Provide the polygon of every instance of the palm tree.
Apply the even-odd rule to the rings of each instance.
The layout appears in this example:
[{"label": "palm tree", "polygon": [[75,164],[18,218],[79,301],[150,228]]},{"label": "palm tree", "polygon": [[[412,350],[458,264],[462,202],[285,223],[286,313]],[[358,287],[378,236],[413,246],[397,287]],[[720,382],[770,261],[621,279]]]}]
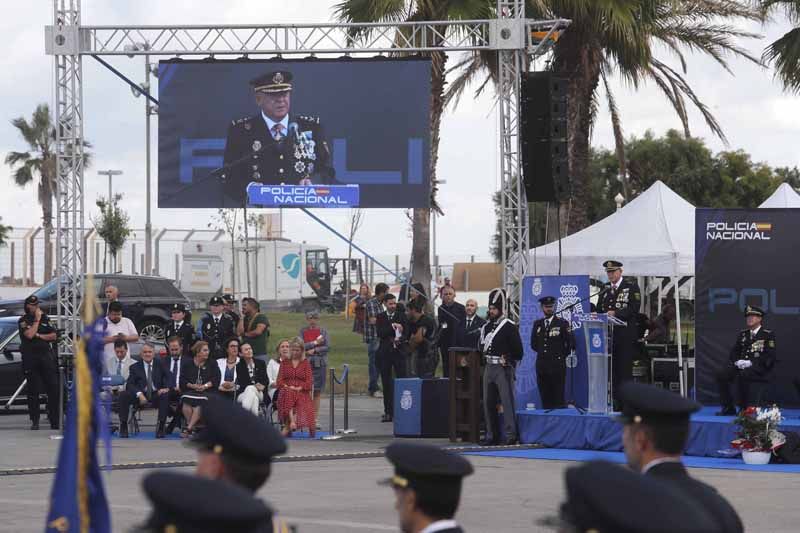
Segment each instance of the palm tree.
[{"label": "palm tree", "polygon": [[0,247],[6,245],[10,233],[13,229],[13,227],[2,224],[2,217],[0,217]]},{"label": "palm tree", "polygon": [[[737,19],[761,20],[761,13],[741,0],[528,0],[526,17],[538,19],[566,18],[573,22],[555,43],[553,50],[553,70],[568,77],[567,140],[572,191],[568,229],[576,231],[588,225],[590,137],[597,116],[599,88],[603,84],[611,113],[621,173],[624,177],[624,148],[619,111],[607,78],[615,74],[636,89],[646,80],[655,83],[675,110],[686,134],[690,136],[687,105],[694,105],[701,113],[712,132],[725,141],[725,137],[720,125],[686,80],[685,52],[700,52],[709,56],[729,72],[728,57],[737,56],[760,63],[735,42],[740,38],[757,37],[730,24]],[[490,75],[477,87],[480,93],[490,79],[496,79],[496,54],[478,53],[467,58],[453,68],[461,73],[453,82],[445,96],[447,102],[457,103],[459,97],[477,76],[488,71]],[[681,67],[675,68],[655,56],[652,50],[661,47],[674,55]]]},{"label": "palm tree", "polygon": [[[492,10],[483,0],[344,0],[334,7],[337,18],[343,22],[355,23],[372,22],[412,22],[484,19],[489,17]],[[430,198],[431,208],[414,208],[412,215],[412,281],[420,282],[424,287],[430,287],[431,277],[430,252],[430,224],[431,210],[442,213],[436,200],[437,186],[436,172],[441,120],[445,106],[444,97],[447,54],[442,50],[428,53],[432,63],[431,79],[430,132],[431,136],[429,177],[431,185]],[[435,35],[432,31],[426,44],[431,47],[439,47],[442,43],[438,35],[445,35],[446,28],[438,27]],[[350,32],[353,39],[368,38],[369,30]]]},{"label": "palm tree", "polygon": [[[42,208],[42,220],[44,232],[44,282],[50,281],[53,271],[53,262],[51,240],[53,229],[53,199],[56,193],[56,155],[55,151],[56,131],[47,104],[39,104],[35,110],[30,122],[21,116],[10,121],[28,145],[28,151],[11,151],[6,156],[5,163],[14,168],[13,179],[18,186],[23,187],[37,179],[37,199]],[[84,167],[89,165],[91,154],[84,150]],[[89,149],[90,144],[85,141],[84,146]]]},{"label": "palm tree", "polygon": [[800,93],[800,0],[761,0],[762,9],[765,14],[772,12],[783,12],[787,14],[789,19],[796,27],[768,46],[763,56],[765,60],[774,64],[776,69],[776,74],[787,90]]}]

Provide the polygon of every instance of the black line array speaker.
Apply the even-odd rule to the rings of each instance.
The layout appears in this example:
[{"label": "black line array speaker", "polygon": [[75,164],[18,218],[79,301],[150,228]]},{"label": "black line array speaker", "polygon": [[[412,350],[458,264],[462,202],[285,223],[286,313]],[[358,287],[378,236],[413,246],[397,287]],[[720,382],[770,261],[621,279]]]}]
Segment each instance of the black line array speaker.
[{"label": "black line array speaker", "polygon": [[528,202],[559,202],[568,198],[570,191],[567,149],[567,78],[558,76],[548,72],[533,72],[523,75],[521,91],[521,141],[523,178]]}]

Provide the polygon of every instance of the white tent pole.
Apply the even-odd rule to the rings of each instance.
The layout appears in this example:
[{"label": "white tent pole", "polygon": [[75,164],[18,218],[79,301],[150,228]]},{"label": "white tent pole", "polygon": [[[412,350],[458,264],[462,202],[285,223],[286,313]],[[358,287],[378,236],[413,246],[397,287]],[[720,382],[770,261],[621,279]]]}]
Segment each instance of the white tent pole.
[{"label": "white tent pole", "polygon": [[679,292],[679,277],[673,277],[674,287],[673,286],[676,311],[676,335],[677,339],[679,380],[680,391],[681,395],[685,397],[687,396],[685,384],[685,379],[683,365],[682,343],[681,324],[680,299]]}]

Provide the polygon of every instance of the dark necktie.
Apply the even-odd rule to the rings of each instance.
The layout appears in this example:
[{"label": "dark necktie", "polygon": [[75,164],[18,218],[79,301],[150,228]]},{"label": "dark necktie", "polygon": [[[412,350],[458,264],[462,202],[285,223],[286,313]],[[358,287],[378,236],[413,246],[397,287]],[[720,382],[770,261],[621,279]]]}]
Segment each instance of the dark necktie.
[{"label": "dark necktie", "polygon": [[471,327],[472,322],[473,318],[471,317],[467,319],[467,329],[468,331]]},{"label": "dark necktie", "polygon": [[152,394],[153,390],[152,374],[151,367],[151,363],[146,363],[146,368],[147,390],[147,395],[148,397]]},{"label": "dark necktie", "polygon": [[173,358],[172,361],[172,367],[171,371],[174,377],[175,383],[176,388],[178,384],[178,364],[179,358]]}]

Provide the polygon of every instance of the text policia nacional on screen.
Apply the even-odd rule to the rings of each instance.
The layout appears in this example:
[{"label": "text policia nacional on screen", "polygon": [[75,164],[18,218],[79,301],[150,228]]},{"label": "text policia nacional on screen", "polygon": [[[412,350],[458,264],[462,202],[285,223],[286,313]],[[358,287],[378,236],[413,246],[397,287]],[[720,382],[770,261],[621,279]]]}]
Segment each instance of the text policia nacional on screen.
[{"label": "text policia nacional on screen", "polygon": [[706,222],[706,240],[740,241],[749,240],[771,240],[772,223],[744,222]]}]

